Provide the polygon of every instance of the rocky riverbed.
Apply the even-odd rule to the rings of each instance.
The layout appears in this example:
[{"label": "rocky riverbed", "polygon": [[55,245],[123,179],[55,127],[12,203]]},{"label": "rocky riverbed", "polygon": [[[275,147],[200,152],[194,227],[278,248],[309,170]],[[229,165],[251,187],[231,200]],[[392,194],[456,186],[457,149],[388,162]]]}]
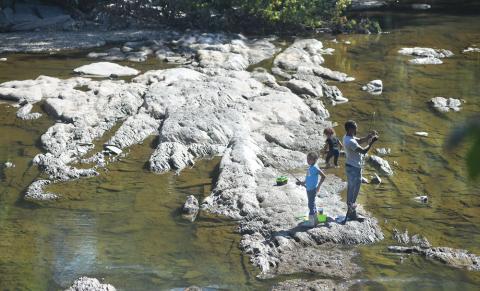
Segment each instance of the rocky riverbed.
[{"label": "rocky riverbed", "polygon": [[[478,253],[475,245],[476,231],[475,188],[469,190],[464,179],[462,151],[453,160],[440,151],[449,124],[478,110],[478,104],[471,94],[476,91],[472,63],[476,53],[460,53],[467,47],[474,47],[475,37],[453,43],[427,26],[426,31],[438,37],[414,42],[415,34],[403,31],[379,36],[337,36],[338,41],[299,39],[286,42],[274,38],[250,38],[234,34],[140,30],[136,31],[69,33],[9,34],[1,44],[5,60],[0,65],[11,68],[22,62],[22,55],[7,52],[61,52],[65,49],[84,48],[80,51],[61,53],[60,59],[73,53],[82,57],[80,64],[68,63],[68,73],[38,76],[37,70],[0,85],[1,97],[18,108],[10,107],[7,125],[18,131],[41,124],[50,124],[37,142],[16,142],[17,147],[8,150],[29,159],[4,155],[0,175],[7,188],[18,184],[10,198],[13,214],[20,206],[27,221],[36,220],[35,228],[17,225],[20,220],[1,209],[7,217],[5,246],[18,252],[23,241],[13,229],[19,229],[29,237],[28,246],[56,238],[54,256],[34,266],[49,266],[55,270],[42,273],[64,289],[80,276],[96,277],[119,288],[145,280],[145,286],[182,286],[174,278],[200,286],[222,281],[228,272],[200,276],[207,265],[229,265],[215,258],[226,257],[238,245],[247,259],[233,262],[236,277],[252,263],[259,283],[282,290],[294,288],[343,289],[353,285],[411,288],[421,282],[427,286],[458,284],[466,289],[476,284],[476,272],[465,270],[479,258],[463,249]],[[361,123],[361,132],[373,127],[380,130],[383,149],[372,156],[365,177],[380,175],[382,182],[363,186],[360,200],[379,220],[362,209],[368,220],[362,224],[351,222],[342,227],[333,220],[346,212],[339,195],[346,184],[334,175],[342,176],[342,172],[332,168],[317,201],[330,218],[328,224],[312,229],[302,228],[299,224],[306,211],[305,193],[301,187],[293,185],[294,177],[289,173],[290,184],[274,187],[275,177],[291,172],[301,178],[306,152],[323,146],[322,128],[352,117]],[[164,220],[179,220],[173,229],[163,227],[158,216],[152,215],[143,220],[137,217],[139,212],[157,213],[155,205],[164,204],[170,190],[158,185],[146,189],[153,195],[135,196],[153,179],[172,186],[171,172],[185,173],[200,160],[220,155],[212,187],[203,188],[188,199],[175,191],[180,201],[166,206]],[[452,248],[411,245],[401,245],[388,252],[390,228],[409,224],[409,229],[427,236],[435,246],[448,246]],[[227,240],[209,223],[210,214],[234,219],[242,241]],[[454,52],[438,66],[413,65],[397,51],[405,47],[424,52],[412,54],[425,60],[447,56],[441,48]],[[127,166],[138,148],[145,152],[132,168]],[[434,262],[446,259],[461,266],[458,270]],[[179,234],[184,228],[195,229],[195,235],[187,239]],[[108,212],[90,224],[91,213],[98,213],[101,208]],[[31,229],[52,229],[53,234],[38,236]],[[42,211],[59,218],[53,223],[39,215]],[[4,279],[12,281],[12,267],[7,267]],[[189,247],[201,249],[205,256],[193,255]],[[67,254],[81,254],[81,261],[69,260]],[[198,241],[207,242],[212,248],[205,252]],[[428,131],[428,137],[416,137],[413,132]],[[119,198],[136,202],[118,205]],[[101,284],[96,280],[85,279],[85,284]],[[443,114],[436,113],[461,109],[459,113]],[[42,147],[41,154],[27,147]],[[65,217],[75,216],[74,226]],[[415,197],[429,197],[422,204]],[[112,62],[108,71],[102,62]],[[43,171],[38,177],[35,173],[37,166]],[[112,179],[115,175],[130,182]],[[165,240],[176,241],[172,248]],[[116,167],[122,171],[107,173]],[[204,184],[204,180],[186,184]],[[204,236],[220,238],[217,242]],[[182,241],[194,242],[186,247]]]},{"label": "rocky riverbed", "polygon": [[[0,84],[0,98],[24,104],[19,111],[19,116],[27,116],[35,103],[39,103],[47,114],[58,121],[41,136],[41,144],[45,152],[36,156],[32,161],[42,169],[48,179],[34,181],[27,191],[24,198],[32,201],[58,199],[63,193],[49,193],[43,189],[50,183],[97,176],[107,161],[114,162],[117,154],[144,141],[149,135],[158,135],[158,145],[148,161],[150,170],[159,174],[169,171],[179,172],[199,159],[221,155],[219,175],[212,193],[201,204],[202,210],[237,220],[242,238],[240,247],[260,270],[260,277],[311,272],[334,278],[350,279],[360,268],[351,259],[357,254],[352,246],[363,244],[372,244],[384,238],[376,220],[363,210],[368,219],[364,223],[350,222],[345,226],[336,223],[334,218],[347,212],[339,194],[346,185],[339,179],[330,175],[318,196],[330,221],[328,225],[307,229],[300,227],[296,216],[304,214],[306,207],[306,196],[302,187],[291,184],[280,187],[271,186],[275,178],[286,169],[294,170],[305,165],[305,152],[319,150],[323,145],[322,129],[331,125],[324,102],[334,103],[347,101],[331,80],[343,82],[354,80],[345,74],[323,67],[322,54],[331,54],[332,50],[324,47],[321,41],[310,39],[299,39],[278,55],[279,49],[268,39],[248,39],[239,35],[207,34],[193,33],[181,34],[161,32],[149,37],[149,43],[162,42],[169,48],[171,57],[185,57],[185,51],[189,51],[191,63],[175,68],[143,72],[130,81],[110,79],[94,79],[86,75],[67,79],[59,79],[52,76],[40,76],[34,80],[14,81]],[[107,64],[111,76],[121,76],[128,68],[102,63],[75,70],[90,75],[104,76]],[[272,72],[288,80],[280,82],[265,68],[258,67],[252,71],[247,71],[248,67],[275,56]],[[115,128],[112,136],[105,144],[105,149],[95,147],[95,141]],[[62,49],[60,43],[46,45],[42,50]],[[32,39],[28,39],[29,46],[39,48]],[[85,161],[97,163],[89,167],[82,166]]]}]

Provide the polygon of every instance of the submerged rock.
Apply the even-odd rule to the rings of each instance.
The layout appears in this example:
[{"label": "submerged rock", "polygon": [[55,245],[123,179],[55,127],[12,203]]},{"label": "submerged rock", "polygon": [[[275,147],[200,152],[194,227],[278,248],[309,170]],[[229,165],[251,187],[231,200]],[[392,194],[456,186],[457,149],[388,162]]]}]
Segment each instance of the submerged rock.
[{"label": "submerged rock", "polygon": [[443,113],[448,112],[451,110],[456,112],[460,111],[462,103],[459,99],[439,97],[434,97],[429,102],[432,107],[433,108],[439,112]]},{"label": "submerged rock", "polygon": [[18,110],[16,114],[18,118],[25,120],[31,120],[40,118],[43,115],[40,113],[31,113],[31,111],[33,107],[33,105],[29,103],[27,103]]},{"label": "submerged rock", "polygon": [[480,257],[474,254],[470,253],[466,250],[449,248],[447,247],[441,247],[423,248],[419,246],[389,246],[388,249],[389,251],[399,253],[409,253],[418,254],[430,259],[437,261],[456,268],[464,268],[471,271],[480,271]]},{"label": "submerged rock", "polygon": [[413,3],[415,4],[411,4],[412,9],[417,10],[427,10],[431,8],[431,5],[423,3]]},{"label": "submerged rock", "polygon": [[195,196],[191,195],[187,197],[187,199],[182,208],[182,216],[187,219],[193,222],[196,218],[198,214],[199,210],[199,203]]},{"label": "submerged rock", "polygon": [[466,53],[472,53],[472,52],[476,53],[480,53],[480,48],[476,47],[469,47],[465,49],[461,52]]},{"label": "submerged rock", "polygon": [[391,151],[391,149],[389,148],[376,148],[375,150],[377,154],[377,155],[382,156],[386,156],[390,155]]},{"label": "submerged rock", "polygon": [[366,85],[362,87],[362,90],[366,91],[374,95],[378,95],[382,93],[383,89],[383,82],[380,80],[375,80],[371,81]]},{"label": "submerged rock", "polygon": [[416,58],[409,61],[409,62],[413,64],[426,65],[432,65],[443,64],[443,60],[442,62],[440,59],[433,57],[423,57],[419,58]]},{"label": "submerged rock", "polygon": [[354,11],[363,10],[367,10],[376,9],[388,6],[388,2],[383,0],[351,0],[351,5],[349,9]]},{"label": "submerged rock", "polygon": [[115,287],[109,284],[103,284],[98,281],[98,279],[85,277],[82,277],[76,280],[75,280],[73,284],[68,288],[64,290],[67,291],[116,291]]},{"label": "submerged rock", "polygon": [[53,200],[57,199],[59,197],[55,194],[50,192],[45,192],[43,188],[47,185],[48,185],[52,182],[49,180],[38,180],[34,182],[28,187],[28,188],[26,192],[25,199],[28,200],[42,201]]},{"label": "submerged rock", "polygon": [[388,176],[392,176],[393,175],[393,171],[390,166],[388,162],[380,157],[374,155],[370,155],[372,156],[369,156],[368,160],[374,167],[378,169],[384,174]]},{"label": "submerged rock", "polygon": [[272,287],[271,291],[287,291],[291,290],[304,291],[325,291],[334,290],[339,291],[348,290],[349,284],[347,283],[337,284],[335,281],[326,279],[311,280],[311,281],[304,279],[296,279],[292,280],[288,280],[277,284]]},{"label": "submerged rock", "polygon": [[132,68],[126,66],[122,66],[114,63],[106,62],[97,62],[99,63],[94,63],[87,65],[82,66],[77,68],[73,70],[75,73],[79,73],[87,75],[97,76],[104,77],[108,77],[113,75],[118,76],[128,76],[137,75],[141,72]]}]

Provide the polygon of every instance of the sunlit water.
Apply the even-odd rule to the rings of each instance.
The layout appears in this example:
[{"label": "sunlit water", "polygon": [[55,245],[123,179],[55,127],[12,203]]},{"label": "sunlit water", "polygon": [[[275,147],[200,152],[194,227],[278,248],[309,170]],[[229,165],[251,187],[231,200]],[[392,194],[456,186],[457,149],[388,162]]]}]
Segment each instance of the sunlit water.
[{"label": "sunlit water", "polygon": [[[352,35],[336,37],[340,44],[328,44],[336,49],[335,55],[327,58],[327,65],[356,77],[356,82],[338,85],[350,102],[330,109],[333,121],[338,122],[337,133],[344,135],[343,124],[347,119],[356,119],[363,133],[374,128],[378,130],[381,137],[375,147],[390,147],[393,153],[387,159],[394,168],[395,175],[379,186],[364,185],[359,199],[380,221],[387,238],[381,244],[362,248],[362,255],[359,260],[365,269],[358,277],[364,280],[358,286],[370,286],[374,289],[388,288],[438,290],[464,289],[479,290],[480,274],[454,269],[413,256],[404,256],[405,260],[400,264],[400,256],[387,253],[386,246],[393,243],[391,232],[393,227],[426,236],[434,246],[446,246],[466,249],[480,255],[480,182],[468,181],[465,160],[465,147],[450,154],[443,149],[445,139],[450,129],[468,117],[480,113],[480,54],[461,54],[463,49],[474,44],[480,45],[480,18],[476,16],[454,16],[419,14],[383,15],[384,26],[391,33],[379,36]],[[449,49],[456,54],[453,58],[444,59],[443,65],[414,65],[407,63],[410,58],[396,53],[400,48],[413,46]],[[436,96],[459,98],[466,101],[460,113],[438,114],[428,108],[427,101]],[[374,96],[360,90],[361,86],[374,79],[383,79],[384,89],[383,94]],[[417,203],[413,198],[420,195],[428,195],[430,201],[426,204]],[[413,135],[418,131],[429,132],[429,137],[425,138]],[[350,41],[352,45],[342,44],[341,41]],[[366,178],[372,173],[368,168]]]},{"label": "sunlit water", "polygon": [[[405,256],[402,264],[399,255],[387,253],[386,246],[394,242],[390,239],[392,227],[425,235],[433,245],[461,248],[480,254],[480,184],[468,181],[464,163],[465,147],[451,154],[442,151],[443,142],[450,128],[470,115],[480,112],[480,54],[464,55],[460,53],[463,48],[472,44],[480,45],[479,17],[419,14],[413,15],[381,15],[385,27],[392,33],[379,36],[351,35],[336,37],[341,42],[337,44],[328,41],[331,37],[322,38],[326,46],[336,48],[335,55],[326,57],[327,66],[355,76],[356,82],[338,85],[350,102],[330,109],[332,120],[341,124],[336,128],[339,135],[344,134],[341,125],[346,119],[354,118],[359,122],[361,132],[375,127],[382,135],[377,147],[391,147],[392,155],[387,158],[394,167],[395,175],[380,186],[364,185],[359,199],[380,221],[387,238],[379,244],[361,248],[361,255],[356,259],[364,269],[352,289],[422,289],[426,290],[477,289],[480,283],[479,273],[455,269],[415,256]],[[177,288],[193,285],[222,289],[266,289],[275,281],[260,281],[255,278],[256,272],[238,249],[239,236],[235,232],[235,223],[203,214],[193,224],[180,219],[179,210],[188,194],[193,194],[200,199],[209,193],[218,160],[199,162],[195,168],[184,171],[179,177],[172,174],[154,175],[144,168],[155,144],[153,138],[131,149],[128,156],[119,162],[110,164],[100,176],[48,187],[50,191],[61,193],[62,199],[57,202],[36,205],[22,201],[25,188],[41,174],[31,163],[31,159],[42,150],[38,146],[40,135],[55,122],[46,116],[36,121],[22,121],[15,118],[15,108],[0,103],[0,161],[12,161],[17,167],[0,171],[0,290],[54,290],[68,285],[80,275],[94,276],[125,290],[144,290]],[[69,78],[72,68],[92,62],[84,58],[86,51],[52,56],[12,55],[7,62],[0,63],[0,82],[35,78],[41,74]],[[409,58],[398,54],[398,48],[420,46],[450,49],[456,54],[442,65],[416,66],[408,63]],[[460,113],[439,115],[429,109],[426,102],[436,96],[461,98],[467,101]],[[361,85],[373,79],[383,79],[385,89],[383,95],[373,96],[360,90]],[[160,67],[153,58],[146,64],[127,64],[143,71]],[[425,193],[430,199],[428,204],[419,204],[412,198]],[[414,136],[414,131],[426,131],[431,134],[427,139]],[[343,176],[343,169],[327,171]],[[352,45],[342,44],[343,40],[351,41]]]}]

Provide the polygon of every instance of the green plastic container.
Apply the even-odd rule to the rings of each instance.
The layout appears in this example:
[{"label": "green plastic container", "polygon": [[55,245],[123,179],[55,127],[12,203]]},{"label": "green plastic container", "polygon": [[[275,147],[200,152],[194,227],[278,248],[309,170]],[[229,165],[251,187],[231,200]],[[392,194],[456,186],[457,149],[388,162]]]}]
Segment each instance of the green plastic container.
[{"label": "green plastic container", "polygon": [[317,219],[319,223],[323,223],[327,222],[327,215],[321,214],[317,214]]},{"label": "green plastic container", "polygon": [[276,181],[277,186],[279,186],[284,185],[288,183],[288,177],[284,176],[281,176],[277,178]]}]

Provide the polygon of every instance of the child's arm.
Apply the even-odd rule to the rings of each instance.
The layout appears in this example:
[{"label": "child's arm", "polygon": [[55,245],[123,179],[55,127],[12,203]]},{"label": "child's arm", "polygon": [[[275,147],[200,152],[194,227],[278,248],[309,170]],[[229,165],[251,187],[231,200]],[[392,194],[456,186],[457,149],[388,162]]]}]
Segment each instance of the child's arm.
[{"label": "child's arm", "polygon": [[340,149],[343,149],[344,147],[340,140],[338,140],[339,146],[340,144]]},{"label": "child's arm", "polygon": [[319,173],[319,174],[321,177],[321,178],[316,190],[317,194],[319,192],[320,188],[324,181],[326,177],[325,173],[320,169],[318,169]]}]

